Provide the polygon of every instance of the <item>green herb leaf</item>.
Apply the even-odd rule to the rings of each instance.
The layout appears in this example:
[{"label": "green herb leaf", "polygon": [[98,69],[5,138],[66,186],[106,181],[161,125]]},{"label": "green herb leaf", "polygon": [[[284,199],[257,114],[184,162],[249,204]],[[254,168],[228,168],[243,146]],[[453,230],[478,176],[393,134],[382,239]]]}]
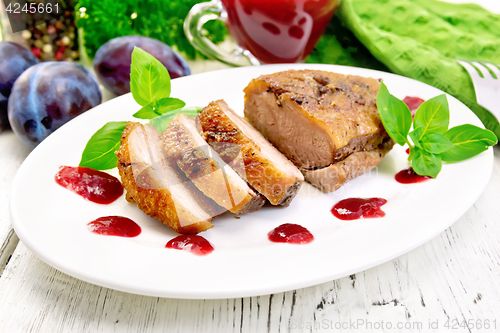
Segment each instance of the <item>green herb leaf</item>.
[{"label": "green herb leaf", "polygon": [[145,106],[152,102],[161,100],[161,99],[169,97],[171,90],[171,85],[169,73],[163,64],[154,57],[145,51],[135,46],[132,55],[130,82],[131,91],[135,101],[141,106]]},{"label": "green herb leaf", "polygon": [[413,147],[413,157],[411,162],[413,170],[418,174],[424,176],[429,176],[434,178],[438,175],[441,170],[442,165],[442,161],[439,155],[431,153],[417,147]]},{"label": "green herb leaf", "polygon": [[409,134],[410,137],[415,146],[422,148],[421,141],[422,134],[423,132],[423,128],[420,127],[415,129],[411,132]]},{"label": "green herb leaf", "polygon": [[119,147],[122,133],[126,126],[126,122],[108,122],[91,137],[86,146],[82,154],[82,157],[79,166],[93,168],[99,170],[106,170],[116,167],[117,159],[115,152]]},{"label": "green herb leaf", "polygon": [[185,102],[179,99],[175,98],[163,98],[165,99],[161,99],[158,103],[159,108],[156,112],[160,115],[164,114],[171,111],[183,108],[186,104]]},{"label": "green herb leaf", "polygon": [[422,149],[428,152],[435,154],[440,154],[449,149],[453,148],[453,143],[447,138],[446,138],[444,134],[437,132],[427,132],[421,139]]},{"label": "green herb leaf", "polygon": [[416,113],[414,119],[414,128],[419,128],[420,126],[423,130],[421,134],[422,136],[429,132],[438,132],[443,134],[447,131],[449,124],[449,108],[447,99],[445,94],[440,95],[430,99],[421,104]]},{"label": "green herb leaf", "polygon": [[451,148],[453,145],[449,139],[442,134],[438,132],[428,132],[422,135],[424,131],[423,127],[419,127],[409,133],[411,139],[415,146],[430,153],[435,154],[439,154],[446,150]]},{"label": "green herb leaf", "polygon": [[411,163],[412,160],[415,152],[415,149],[416,147],[411,146],[407,149],[409,149],[408,159],[407,160]]},{"label": "green herb leaf", "polygon": [[442,160],[448,162],[458,162],[475,156],[497,143],[497,136],[492,132],[470,124],[459,125],[448,130],[444,135],[452,142],[453,147],[442,153],[441,156]]},{"label": "green herb leaf", "polygon": [[[142,119],[153,119],[149,122],[161,132],[163,132],[170,121],[177,113],[197,114],[199,112],[194,112],[193,108],[184,110],[185,103],[179,99],[169,97],[171,90],[170,76],[166,68],[154,57],[140,48],[135,47],[132,53],[131,66],[131,92],[136,102],[143,107],[132,116]],[[126,122],[109,122],[96,132],[87,143],[80,162],[80,166],[90,167],[99,170],[106,170],[116,167],[117,159],[115,152],[119,147],[122,133],[126,126]],[[169,115],[167,117],[154,120],[165,114]]]},{"label": "green herb leaf", "polygon": [[149,124],[153,126],[161,133],[163,133],[170,123],[171,120],[178,114],[185,114],[191,117],[195,117],[200,111],[201,113],[202,108],[194,107],[184,108],[179,110],[173,111],[154,118],[149,121]]},{"label": "green herb leaf", "polygon": [[137,112],[133,115],[133,117],[141,119],[151,119],[158,116],[159,114],[155,112],[156,107],[157,108],[156,104],[158,104],[156,102],[152,102],[144,106]]},{"label": "green herb leaf", "polygon": [[140,119],[151,119],[171,111],[183,108],[186,104],[182,100],[175,98],[165,98],[157,102],[152,102],[144,106],[137,112],[133,116]]},{"label": "green herb leaf", "polygon": [[412,119],[411,113],[407,105],[401,100],[390,94],[387,88],[383,82],[381,82],[379,92],[377,98],[377,105],[382,122],[384,127],[392,139],[398,144],[403,145],[408,142],[407,137],[411,127]]},{"label": "green herb leaf", "polygon": [[[382,81],[377,98],[377,105],[382,122],[387,132],[395,142],[401,145],[408,144],[409,148],[408,160],[417,174],[435,178],[442,168],[442,162],[458,162],[474,156],[484,151],[489,147],[497,143],[497,137],[493,132],[468,124],[458,126],[448,130],[449,122],[449,108],[447,99],[445,94],[434,97],[421,104],[416,113],[413,122],[413,131],[409,132],[411,125],[411,114],[406,104],[389,93],[385,85]],[[409,135],[412,142],[407,139]]]}]

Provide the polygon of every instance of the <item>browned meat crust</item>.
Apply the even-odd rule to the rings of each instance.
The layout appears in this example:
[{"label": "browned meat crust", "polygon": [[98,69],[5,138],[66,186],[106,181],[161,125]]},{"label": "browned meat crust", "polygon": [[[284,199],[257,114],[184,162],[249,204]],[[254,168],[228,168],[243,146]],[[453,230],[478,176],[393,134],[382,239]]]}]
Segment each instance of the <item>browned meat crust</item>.
[{"label": "browned meat crust", "polygon": [[338,189],[350,180],[369,171],[379,164],[387,153],[391,150],[393,143],[391,142],[387,142],[378,148],[370,151],[362,151],[353,153],[343,160],[331,165],[327,167],[311,170],[302,170],[305,180],[318,188],[325,193],[335,191]]},{"label": "browned meat crust", "polygon": [[185,115],[177,115],[172,121],[162,136],[163,146],[169,159],[176,162],[178,166],[193,183],[207,196],[223,207],[236,214],[248,213],[259,209],[265,204],[265,198],[250,188],[246,182],[239,175],[220,159],[218,155],[203,139],[197,131],[194,120]]},{"label": "browned meat crust", "polygon": [[380,119],[376,105],[376,98],[379,88],[378,80],[356,76],[339,74],[315,70],[291,70],[268,75],[264,75],[254,80],[245,88],[245,116],[265,137],[302,170],[325,167],[342,160],[354,152],[375,150],[389,139]]},{"label": "browned meat crust", "polygon": [[[288,205],[298,191],[303,181],[303,177],[299,170],[277,150],[254,128],[243,118],[239,116],[222,101],[211,102],[198,116],[197,120],[202,132],[203,137],[221,157],[230,166],[257,191],[263,195],[274,205]],[[241,156],[244,166],[238,163],[242,161],[237,156]]]},{"label": "browned meat crust", "polygon": [[[221,214],[221,208],[201,193],[196,188],[175,166],[169,165],[167,159],[163,157],[159,134],[153,126],[129,122],[122,135],[120,150],[116,153],[118,160],[117,165],[123,185],[127,193],[127,200],[136,202],[139,208],[148,215],[162,222],[180,234],[194,234],[212,228],[211,217]],[[141,148],[149,153],[141,157]],[[152,156],[156,163],[146,160]]]}]

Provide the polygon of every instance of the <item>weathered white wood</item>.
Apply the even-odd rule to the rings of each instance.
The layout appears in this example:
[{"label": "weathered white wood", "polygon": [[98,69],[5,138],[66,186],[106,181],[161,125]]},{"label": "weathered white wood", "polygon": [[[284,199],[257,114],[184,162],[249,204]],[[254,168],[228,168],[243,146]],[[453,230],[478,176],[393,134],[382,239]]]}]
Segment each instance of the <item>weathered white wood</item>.
[{"label": "weathered white wood", "polygon": [[[495,148],[495,167],[490,184],[476,203],[458,222],[431,241],[418,248],[387,263],[354,275],[312,287],[278,294],[240,299],[208,300],[176,300],[132,295],[95,286],[70,277],[53,269],[39,260],[20,243],[0,280],[0,331],[11,332],[266,332],[290,332],[335,331],[339,327],[344,332],[372,332],[376,331],[405,332],[441,332],[445,331],[468,332],[464,327],[446,329],[445,324],[461,323],[470,319],[473,324],[490,322],[490,330],[471,329],[472,332],[492,332],[500,330],[500,290],[497,285],[500,279],[500,211],[495,209],[500,199],[500,148]],[[495,319],[497,330],[492,328]]]},{"label": "weathered white wood", "polygon": [[7,232],[0,247],[0,277],[2,273],[4,268],[10,259],[11,256],[18,244],[19,240],[19,239],[15,232],[11,227]]},{"label": "weathered white wood", "polygon": [[21,141],[11,130],[0,132],[0,276],[6,262],[16,246],[18,239],[16,235],[12,232],[9,215],[9,200],[11,184],[14,176],[22,162],[27,156],[32,149]]}]

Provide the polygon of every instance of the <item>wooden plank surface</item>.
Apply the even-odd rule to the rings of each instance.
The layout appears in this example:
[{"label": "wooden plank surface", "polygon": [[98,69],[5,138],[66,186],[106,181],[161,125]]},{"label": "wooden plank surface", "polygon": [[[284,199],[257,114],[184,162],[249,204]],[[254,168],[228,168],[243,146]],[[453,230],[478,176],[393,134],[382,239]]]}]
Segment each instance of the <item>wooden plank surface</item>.
[{"label": "wooden plank surface", "polygon": [[17,244],[18,239],[11,227],[9,215],[9,199],[12,180],[22,162],[28,155],[32,149],[17,138],[11,130],[0,132],[0,275],[4,266]]},{"label": "wooden plank surface", "polygon": [[387,263],[354,275],[312,287],[278,294],[239,299],[209,300],[181,300],[139,296],[103,288],[78,280],[59,272],[39,260],[20,243],[0,279],[0,331],[11,332],[307,332],[316,331],[371,332],[375,331],[408,332],[441,332],[445,331],[470,332],[463,325],[464,320],[469,320],[473,332],[495,332],[500,330],[500,291],[498,284],[500,277],[500,210],[495,209],[500,201],[500,148],[495,147],[495,168],[490,184],[472,208],[454,225],[426,244]]}]

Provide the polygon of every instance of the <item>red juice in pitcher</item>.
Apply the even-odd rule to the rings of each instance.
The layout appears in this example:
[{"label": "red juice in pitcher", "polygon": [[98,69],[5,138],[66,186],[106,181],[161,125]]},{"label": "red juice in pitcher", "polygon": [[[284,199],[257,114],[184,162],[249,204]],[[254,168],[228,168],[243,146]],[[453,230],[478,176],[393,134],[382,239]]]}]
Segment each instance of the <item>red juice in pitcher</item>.
[{"label": "red juice in pitcher", "polygon": [[228,16],[226,23],[227,28],[240,46],[249,51],[263,63],[279,63],[284,62],[288,63],[299,62],[309,55],[324,31],[338,5],[341,0],[222,0]]}]

